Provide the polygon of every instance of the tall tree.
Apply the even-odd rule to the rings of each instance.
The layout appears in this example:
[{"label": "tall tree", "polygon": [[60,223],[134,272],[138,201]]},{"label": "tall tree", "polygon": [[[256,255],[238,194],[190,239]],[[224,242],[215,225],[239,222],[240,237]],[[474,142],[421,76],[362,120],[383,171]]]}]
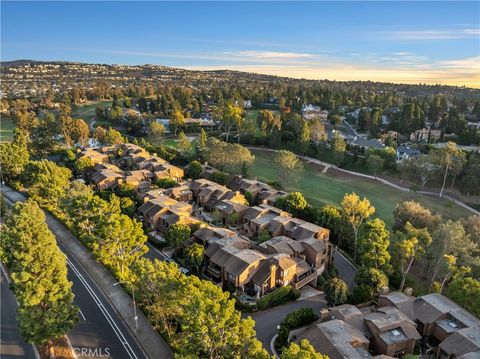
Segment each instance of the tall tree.
[{"label": "tall tree", "polygon": [[185,125],[185,119],[181,111],[179,110],[175,110],[171,115],[169,121],[169,125],[173,128],[175,136],[176,136],[178,129],[184,127]]},{"label": "tall tree", "polygon": [[453,142],[448,142],[446,146],[437,151],[437,158],[438,164],[441,168],[443,173],[443,181],[441,189],[438,197],[442,197],[447,178],[448,175],[452,168],[456,166],[456,162],[460,161],[465,155],[463,151],[457,147],[457,145]]},{"label": "tall tree", "polygon": [[178,143],[178,148],[181,153],[185,154],[189,153],[192,149],[192,145],[190,141],[187,137],[183,131],[180,131]]},{"label": "tall tree", "polygon": [[378,155],[374,154],[370,154],[367,158],[367,165],[370,170],[374,175],[375,179],[377,178],[377,173],[383,169],[385,162],[385,160]]},{"label": "tall tree", "polygon": [[7,180],[12,180],[17,178],[23,171],[29,160],[29,154],[26,143],[23,141],[18,141],[14,140],[13,142],[6,142],[0,143],[0,164],[1,172]]},{"label": "tall tree", "polygon": [[361,226],[366,219],[375,213],[375,208],[371,205],[369,200],[366,198],[361,199],[357,194],[353,193],[345,195],[341,203],[342,209],[348,221],[352,227],[354,234],[354,259],[356,259],[357,251],[357,246],[358,232]]},{"label": "tall tree", "polygon": [[274,156],[274,161],[278,167],[278,177],[280,181],[283,186],[288,186],[301,176],[303,170],[303,166],[299,158],[293,153],[289,151],[285,150],[281,150],[276,152]]},{"label": "tall tree", "polygon": [[346,149],[346,144],[343,138],[341,138],[337,132],[335,132],[331,141],[330,146],[333,164],[340,165],[343,163]]},{"label": "tall tree", "polygon": [[390,243],[390,234],[386,227],[385,223],[381,219],[375,218],[375,219],[367,221],[361,229],[359,233],[358,250],[360,264],[369,267],[373,267],[387,272],[390,268],[390,254],[388,250]]},{"label": "tall tree", "polygon": [[17,203],[7,217],[5,227],[2,236],[1,247],[7,258],[7,265],[11,272],[14,293],[19,303],[18,312],[19,326],[22,337],[27,342],[39,345],[47,344],[49,351],[48,356],[53,354],[52,340],[64,335],[73,328],[78,319],[78,309],[73,302],[74,296],[71,289],[72,283],[68,281],[66,260],[65,256],[57,246],[55,238],[46,225],[44,213],[32,199],[24,203]]},{"label": "tall tree", "polygon": [[184,224],[178,223],[170,226],[167,231],[165,238],[167,243],[176,250],[177,250],[189,239],[191,234],[191,230],[189,226]]},{"label": "tall tree", "polygon": [[165,132],[165,128],[162,124],[155,121],[152,121],[149,126],[148,137],[149,142],[157,146],[161,144],[161,138],[164,134]]},{"label": "tall tree", "polygon": [[401,239],[395,243],[394,257],[398,263],[402,276],[399,290],[402,291],[405,284],[406,278],[415,260],[424,253],[432,241],[428,228],[418,229],[414,227],[408,221],[405,226],[404,233],[401,234]]}]

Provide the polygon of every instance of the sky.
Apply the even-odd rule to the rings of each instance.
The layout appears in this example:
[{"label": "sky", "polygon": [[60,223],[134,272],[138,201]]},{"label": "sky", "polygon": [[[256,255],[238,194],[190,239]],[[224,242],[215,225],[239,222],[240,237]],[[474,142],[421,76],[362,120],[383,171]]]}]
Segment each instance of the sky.
[{"label": "sky", "polygon": [[5,1],[1,0],[1,61],[20,59],[74,61],[93,63],[124,64],[155,64],[201,70],[228,69],[302,78],[340,80],[366,80],[401,83],[439,83],[480,88],[480,2],[395,2],[389,1],[379,2],[232,2],[41,2]]}]

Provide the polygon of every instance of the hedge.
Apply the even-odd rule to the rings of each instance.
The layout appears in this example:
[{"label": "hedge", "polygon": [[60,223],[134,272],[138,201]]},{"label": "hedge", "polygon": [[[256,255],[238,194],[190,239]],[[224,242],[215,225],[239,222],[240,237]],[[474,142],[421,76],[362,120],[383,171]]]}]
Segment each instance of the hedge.
[{"label": "hedge", "polygon": [[311,308],[301,308],[287,315],[282,321],[278,332],[278,336],[275,342],[275,348],[280,351],[287,343],[289,334],[291,330],[310,324],[317,320],[318,320],[319,316],[315,314]]},{"label": "hedge", "polygon": [[257,307],[259,310],[263,310],[283,304],[291,300],[297,299],[300,295],[300,291],[291,287],[290,285],[281,287],[266,295],[257,301]]}]

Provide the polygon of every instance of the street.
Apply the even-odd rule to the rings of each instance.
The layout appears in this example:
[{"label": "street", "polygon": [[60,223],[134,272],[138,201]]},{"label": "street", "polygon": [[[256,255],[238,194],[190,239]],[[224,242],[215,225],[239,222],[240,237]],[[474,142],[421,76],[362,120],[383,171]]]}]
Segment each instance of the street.
[{"label": "street", "polygon": [[18,358],[35,359],[36,357],[33,346],[24,342],[21,338],[17,325],[16,313],[17,305],[15,297],[9,286],[9,281],[10,281],[3,265],[0,263],[1,270],[0,281],[1,306],[0,311],[1,318],[0,323],[0,357],[3,359],[14,359]]},{"label": "street", "polygon": [[354,286],[354,278],[357,270],[340,252],[336,251],[333,254],[334,264],[338,271],[338,275],[348,286],[351,292]]},{"label": "street", "polygon": [[322,294],[302,300],[299,300],[283,305],[263,311],[258,312],[251,314],[244,314],[244,317],[251,316],[255,321],[256,336],[263,344],[264,348],[271,352],[270,345],[272,339],[277,333],[277,327],[287,314],[304,307],[312,308],[314,312],[318,315],[321,309],[327,306],[323,293]]},{"label": "street", "polygon": [[[93,358],[101,355],[112,358],[127,358],[125,359],[147,358],[123,321],[116,312],[108,300],[71,253],[57,240],[59,248],[67,255],[68,277],[73,283],[73,291],[75,295],[75,302],[81,309],[79,323],[68,333],[68,337],[78,358]],[[14,324],[16,328],[15,311],[10,310],[5,314],[11,316],[3,322],[3,316],[5,311],[3,302],[4,291],[2,291],[2,348],[3,346],[3,332]],[[14,201],[23,201],[24,197],[13,191],[9,191],[7,187],[2,189],[6,199],[10,204]],[[59,233],[50,224],[50,228],[58,238]]]}]

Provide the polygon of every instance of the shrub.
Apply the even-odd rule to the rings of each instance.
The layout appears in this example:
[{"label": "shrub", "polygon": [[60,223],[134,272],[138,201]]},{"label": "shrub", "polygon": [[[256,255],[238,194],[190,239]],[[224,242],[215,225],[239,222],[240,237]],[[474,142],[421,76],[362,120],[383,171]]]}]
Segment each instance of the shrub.
[{"label": "shrub", "polygon": [[156,185],[160,188],[164,188],[165,189],[174,187],[177,185],[177,181],[171,178],[162,178],[156,181]]},{"label": "shrub", "polygon": [[326,298],[329,304],[334,306],[339,305],[346,303],[349,293],[348,285],[342,280],[338,278],[333,278],[327,282],[325,286],[325,290]]},{"label": "shrub", "polygon": [[212,181],[222,185],[226,185],[227,181],[227,176],[224,172],[216,171],[218,172],[214,172],[209,175],[208,179]]},{"label": "shrub", "polygon": [[257,301],[257,306],[259,310],[262,310],[277,306],[285,303],[288,301],[297,299],[300,295],[300,291],[292,288],[291,286],[285,286],[281,287],[266,295]]},{"label": "shrub", "polygon": [[275,342],[275,346],[278,351],[287,344],[288,337],[291,330],[307,325],[316,321],[319,317],[315,314],[311,308],[301,308],[287,315],[282,321],[278,332],[278,336]]},{"label": "shrub", "polygon": [[371,301],[373,298],[373,292],[372,288],[366,285],[359,285],[355,287],[354,287],[349,301],[353,304],[359,304]]}]

